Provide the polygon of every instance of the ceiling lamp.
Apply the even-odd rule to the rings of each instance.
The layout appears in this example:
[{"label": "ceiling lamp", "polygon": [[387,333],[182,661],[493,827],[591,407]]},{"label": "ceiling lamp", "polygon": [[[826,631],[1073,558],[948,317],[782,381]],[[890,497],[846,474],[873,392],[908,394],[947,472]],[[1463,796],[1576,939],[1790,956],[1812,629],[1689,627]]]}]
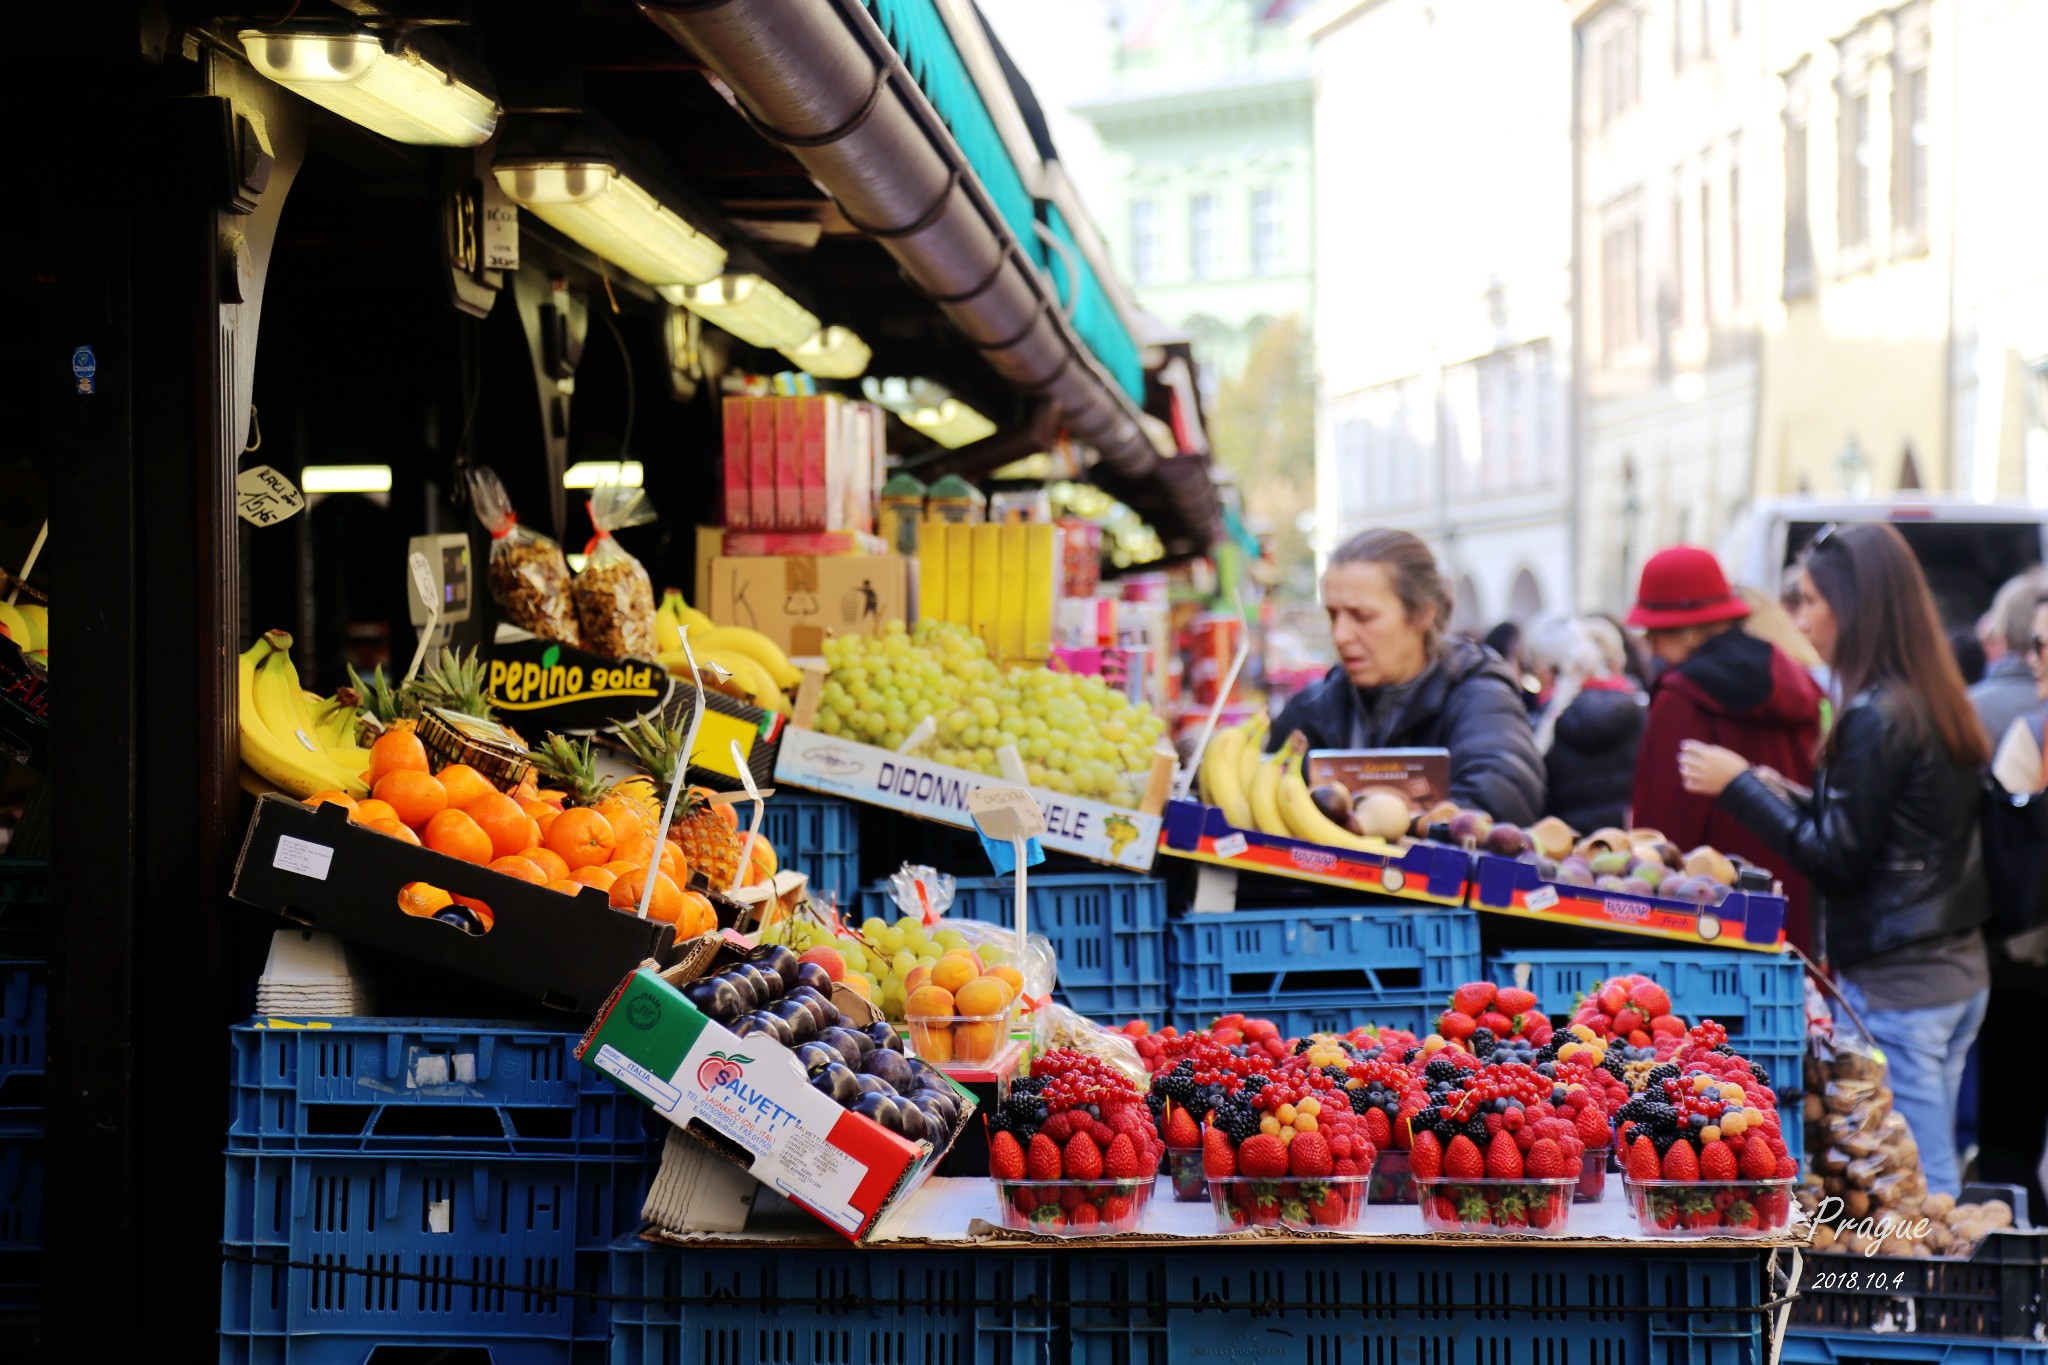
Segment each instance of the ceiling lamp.
[{"label": "ceiling lamp", "polygon": [[995,423],[977,411],[955,399],[948,398],[934,406],[909,408],[897,414],[902,421],[946,448],[956,449],[993,436],[998,429]]},{"label": "ceiling lamp", "polygon": [[693,226],[609,162],[595,160],[519,159],[497,162],[494,173],[506,196],[579,244],[646,283],[657,286],[694,286],[716,279],[725,266],[726,251],[717,241]]},{"label": "ceiling lamp", "polygon": [[371,34],[332,31],[247,29],[238,34],[248,59],[259,73],[322,107],[393,140],[410,144],[475,147],[489,141],[496,128],[501,109],[494,98],[428,61],[409,45],[387,53],[380,39]]},{"label": "ceiling lamp", "polygon": [[872,358],[871,349],[855,332],[842,326],[833,325],[821,328],[795,347],[784,348],[783,353],[791,362],[814,377],[831,380],[851,380],[863,376]]},{"label": "ceiling lamp", "polygon": [[662,290],[663,296],[751,345],[767,349],[795,348],[820,329],[819,319],[773,284],[757,275],[739,274]]},{"label": "ceiling lamp", "polygon": [[301,471],[300,485],[303,493],[310,494],[361,493],[389,492],[392,485],[392,471],[389,465],[356,465],[304,466]]},{"label": "ceiling lamp", "polygon": [[620,461],[580,461],[568,466],[563,474],[563,488],[568,489],[594,489],[602,486],[643,487],[644,467],[640,460]]}]

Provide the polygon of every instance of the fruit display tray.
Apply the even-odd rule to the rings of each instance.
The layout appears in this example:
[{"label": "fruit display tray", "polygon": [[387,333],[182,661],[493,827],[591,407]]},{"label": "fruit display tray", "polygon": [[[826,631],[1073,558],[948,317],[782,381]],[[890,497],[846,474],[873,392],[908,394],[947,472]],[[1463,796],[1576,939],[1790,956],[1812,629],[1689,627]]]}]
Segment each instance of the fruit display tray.
[{"label": "fruit display tray", "polygon": [[[342,806],[327,802],[313,809],[285,796],[260,797],[237,862],[231,895],[304,925],[497,985],[549,1007],[587,1016],[601,1005],[624,977],[645,960],[669,963],[676,953],[674,927],[612,909],[604,895],[592,889],[573,898],[352,824]],[[486,903],[493,910],[494,924],[487,934],[474,935],[440,921],[408,915],[398,907],[399,889],[416,880]]]},{"label": "fruit display tray", "polygon": [[655,1146],[645,1106],[575,1058],[582,1030],[527,1023],[404,1018],[325,1018],[314,1021],[260,1019],[231,1028],[233,1108],[228,1133],[229,1150],[343,1153],[651,1157]]},{"label": "fruit display tray", "polygon": [[1462,908],[1468,897],[1472,858],[1465,850],[1427,842],[1415,842],[1402,849],[1386,844],[1383,852],[1345,849],[1230,826],[1221,809],[1190,801],[1169,801],[1163,819],[1159,851],[1165,855],[1241,870]]},{"label": "fruit display tray", "polygon": [[1470,905],[1474,909],[1550,922],[1772,954],[1783,949],[1786,903],[1782,896],[1732,890],[1720,905],[1712,906],[1573,885],[1541,878],[1535,865],[1483,853],[1474,859]]}]

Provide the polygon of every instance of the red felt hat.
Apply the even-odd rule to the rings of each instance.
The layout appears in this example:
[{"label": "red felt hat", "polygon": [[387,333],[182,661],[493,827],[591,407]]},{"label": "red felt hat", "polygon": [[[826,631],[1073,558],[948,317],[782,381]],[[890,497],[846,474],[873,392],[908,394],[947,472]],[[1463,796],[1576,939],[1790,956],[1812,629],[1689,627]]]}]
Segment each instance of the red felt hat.
[{"label": "red felt hat", "polygon": [[1732,591],[1721,566],[1711,552],[1694,546],[1676,546],[1657,553],[1643,566],[1637,600],[1627,619],[1628,626],[1648,630],[1672,630],[1745,618],[1750,614],[1750,606]]}]

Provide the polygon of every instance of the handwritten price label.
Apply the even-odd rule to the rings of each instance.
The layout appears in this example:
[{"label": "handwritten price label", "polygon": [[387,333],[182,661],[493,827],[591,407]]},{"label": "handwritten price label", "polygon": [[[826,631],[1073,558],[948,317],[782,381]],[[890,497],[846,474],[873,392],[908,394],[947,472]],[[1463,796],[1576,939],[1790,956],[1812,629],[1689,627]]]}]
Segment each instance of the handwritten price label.
[{"label": "handwritten price label", "polygon": [[285,521],[305,507],[304,496],[291,480],[271,466],[260,465],[239,472],[236,481],[237,514],[244,520],[260,528]]}]

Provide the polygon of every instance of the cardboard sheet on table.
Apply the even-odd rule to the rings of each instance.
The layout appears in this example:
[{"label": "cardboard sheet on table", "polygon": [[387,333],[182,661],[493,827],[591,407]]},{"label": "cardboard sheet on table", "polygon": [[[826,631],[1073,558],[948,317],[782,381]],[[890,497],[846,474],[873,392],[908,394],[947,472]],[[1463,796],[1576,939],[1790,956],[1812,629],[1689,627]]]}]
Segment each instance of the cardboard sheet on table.
[{"label": "cardboard sheet on table", "polygon": [[[1350,1241],[1373,1243],[1478,1243],[1534,1249],[1585,1244],[1763,1249],[1808,1244],[1812,1229],[1803,1219],[1779,1237],[1681,1239],[1642,1236],[1637,1230],[1620,1179],[1610,1180],[1601,1203],[1573,1205],[1567,1236],[1513,1239],[1470,1234],[1444,1234],[1427,1230],[1415,1205],[1371,1205],[1361,1231],[1300,1234],[1275,1228],[1218,1234],[1209,1202],[1175,1202],[1170,1181],[1160,1178],[1137,1231],[1109,1237],[1064,1238],[1020,1232],[999,1226],[994,1183],[985,1178],[931,1178],[887,1216],[867,1243],[899,1250],[923,1247],[1062,1244],[1077,1247],[1120,1244],[1295,1243]],[[796,1214],[786,1225],[757,1213],[744,1233],[693,1234],[649,1231],[650,1239],[684,1245],[845,1245],[819,1233],[817,1224]]]}]

